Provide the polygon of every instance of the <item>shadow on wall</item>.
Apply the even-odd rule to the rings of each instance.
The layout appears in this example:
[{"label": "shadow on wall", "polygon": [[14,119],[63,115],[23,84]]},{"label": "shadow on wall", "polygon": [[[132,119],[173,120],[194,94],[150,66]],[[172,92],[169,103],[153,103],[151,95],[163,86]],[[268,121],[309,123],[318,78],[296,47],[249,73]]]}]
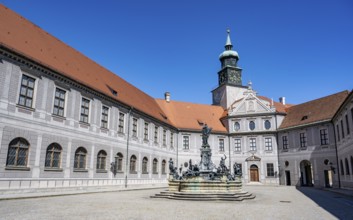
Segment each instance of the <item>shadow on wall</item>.
[{"label": "shadow on wall", "polygon": [[353,219],[353,212],[352,208],[353,204],[353,197],[351,196],[339,194],[338,193],[325,190],[311,187],[297,187],[295,188],[299,191],[314,202],[319,206],[334,216],[339,219]]}]

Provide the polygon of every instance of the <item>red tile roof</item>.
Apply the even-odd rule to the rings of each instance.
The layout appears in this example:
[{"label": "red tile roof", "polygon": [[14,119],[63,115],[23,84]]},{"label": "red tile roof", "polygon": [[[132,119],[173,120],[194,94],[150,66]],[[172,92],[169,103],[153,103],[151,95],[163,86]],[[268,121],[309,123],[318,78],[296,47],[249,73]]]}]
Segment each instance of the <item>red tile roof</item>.
[{"label": "red tile roof", "polygon": [[318,122],[324,121],[331,120],[336,112],[348,95],[349,91],[343,91],[338,93],[321,98],[301,104],[290,107],[287,111],[287,115],[284,119],[279,129],[284,129],[299,126],[305,125]]},{"label": "red tile roof", "polygon": [[[65,76],[83,84],[93,89],[136,109],[164,122],[171,123],[163,117],[163,112],[154,99],[118,76],[101,66],[71,47],[49,34],[40,28],[11,10],[0,4],[0,45],[24,56],[51,69],[60,73]],[[110,88],[116,91],[118,95],[114,96],[111,91]]]},{"label": "red tile roof", "polygon": [[184,129],[189,130],[196,130],[200,131],[202,127],[202,123],[206,123],[208,126],[213,128],[212,132],[217,132],[226,133],[227,131],[221,122],[220,119],[224,110],[221,106],[216,106],[184,102],[170,101],[169,103],[162,99],[156,99],[157,102],[166,114],[168,118],[173,124],[176,127],[182,130]]}]

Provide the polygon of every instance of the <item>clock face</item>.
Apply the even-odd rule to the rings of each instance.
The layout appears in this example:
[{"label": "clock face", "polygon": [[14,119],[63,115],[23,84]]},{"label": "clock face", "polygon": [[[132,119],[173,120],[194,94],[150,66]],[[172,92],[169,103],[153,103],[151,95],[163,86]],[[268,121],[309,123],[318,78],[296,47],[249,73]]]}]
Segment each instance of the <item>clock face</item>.
[{"label": "clock face", "polygon": [[231,70],[229,76],[229,82],[234,83],[236,82],[236,71],[235,70]]}]

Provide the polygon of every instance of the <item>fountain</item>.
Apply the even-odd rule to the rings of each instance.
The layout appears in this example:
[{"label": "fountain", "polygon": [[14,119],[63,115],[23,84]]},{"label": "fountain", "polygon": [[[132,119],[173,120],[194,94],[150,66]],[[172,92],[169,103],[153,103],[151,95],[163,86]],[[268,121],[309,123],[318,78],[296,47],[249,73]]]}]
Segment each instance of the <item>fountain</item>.
[{"label": "fountain", "polygon": [[188,164],[186,163],[187,170],[178,172],[178,168],[174,166],[174,163],[172,159],[169,160],[169,189],[151,197],[154,198],[167,198],[172,199],[195,200],[199,201],[202,200],[216,200],[237,201],[241,201],[245,199],[254,199],[255,195],[242,190],[242,183],[241,178],[242,174],[240,164],[234,162],[233,169],[233,175],[225,164],[226,156],[222,157],[218,167],[211,161],[212,151],[207,140],[212,129],[205,124],[202,129],[202,145],[200,151],[201,160],[199,164],[192,164],[192,160],[190,159]]}]

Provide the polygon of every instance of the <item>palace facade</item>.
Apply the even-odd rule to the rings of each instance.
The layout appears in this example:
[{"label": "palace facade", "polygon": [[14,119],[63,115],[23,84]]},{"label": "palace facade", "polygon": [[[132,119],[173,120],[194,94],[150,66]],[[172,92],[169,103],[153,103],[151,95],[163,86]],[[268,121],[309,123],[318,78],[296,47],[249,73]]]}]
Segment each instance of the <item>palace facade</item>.
[{"label": "palace facade", "polygon": [[0,33],[0,189],[59,188],[110,185],[124,187],[166,184],[169,172],[167,162],[171,157],[182,171],[191,158],[194,164],[200,162],[201,128],[205,123],[213,129],[208,141],[212,149],[213,162],[218,165],[222,157],[226,157],[230,169],[235,161],[242,164],[243,184],[296,185],[339,187],[353,187],[353,164],[352,135],[353,124],[352,93],[345,91],[298,105],[287,105],[283,96],[278,103],[256,93],[251,84],[244,85],[242,81],[242,70],[238,65],[239,55],[234,51],[228,31],[224,52],[219,57],[221,67],[218,73],[218,87],[212,91],[212,105],[173,101],[169,93],[165,93],[165,99],[155,99],[49,34],[29,21],[0,4],[0,21],[2,29]]}]

